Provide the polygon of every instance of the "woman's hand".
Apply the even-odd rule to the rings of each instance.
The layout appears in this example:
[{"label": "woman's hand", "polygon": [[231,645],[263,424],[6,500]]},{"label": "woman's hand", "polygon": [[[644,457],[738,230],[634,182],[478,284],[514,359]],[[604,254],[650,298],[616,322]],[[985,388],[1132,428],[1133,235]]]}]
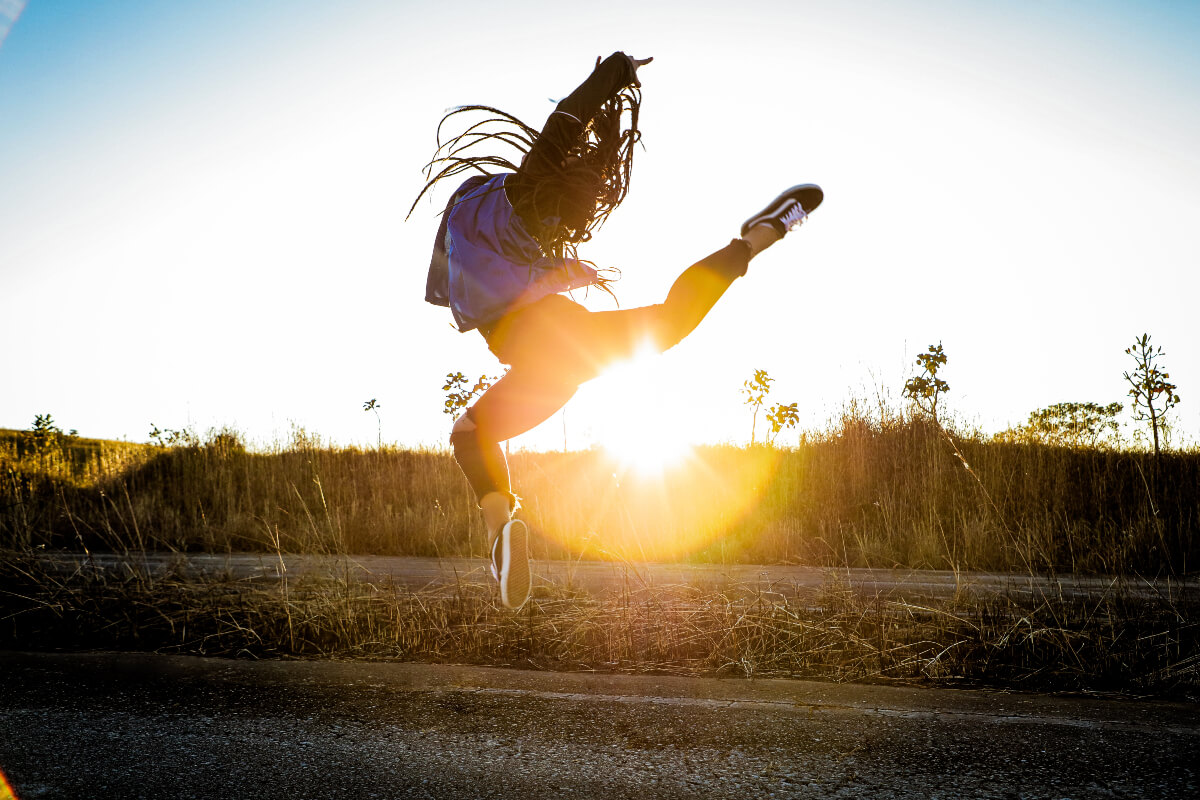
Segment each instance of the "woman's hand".
[{"label": "woman's hand", "polygon": [[[653,57],[649,57],[644,59],[636,59],[626,54],[622,53],[629,61],[633,68],[634,73],[633,86],[640,88],[641,84],[636,75],[638,69],[643,66],[653,61]],[[602,59],[598,55],[596,62],[596,68],[600,65]]]},{"label": "woman's hand", "polygon": [[641,84],[636,75],[639,68],[653,61],[653,57],[642,59],[636,59],[627,55],[633,67],[635,76],[632,85],[636,87],[640,88]]}]

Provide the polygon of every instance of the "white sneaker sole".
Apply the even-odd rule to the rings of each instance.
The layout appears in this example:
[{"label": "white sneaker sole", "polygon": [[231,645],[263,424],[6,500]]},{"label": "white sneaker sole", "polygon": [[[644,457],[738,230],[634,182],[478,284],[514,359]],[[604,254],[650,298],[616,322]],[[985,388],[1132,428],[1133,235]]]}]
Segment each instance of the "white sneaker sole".
[{"label": "white sneaker sole", "polygon": [[531,586],[531,575],[529,561],[528,527],[523,521],[515,519],[507,522],[500,533],[501,565],[499,580],[501,603],[512,610],[521,608],[529,597]]}]

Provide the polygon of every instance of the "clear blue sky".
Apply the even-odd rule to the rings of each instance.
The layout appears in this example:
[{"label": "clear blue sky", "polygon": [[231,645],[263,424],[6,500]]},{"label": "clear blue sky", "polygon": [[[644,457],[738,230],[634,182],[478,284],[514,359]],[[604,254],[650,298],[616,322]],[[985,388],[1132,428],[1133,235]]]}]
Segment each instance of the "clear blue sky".
[{"label": "clear blue sky", "polygon": [[[287,438],[292,424],[341,442],[374,442],[377,422],[361,405],[377,397],[386,440],[415,444],[445,441],[440,385],[446,371],[496,374],[498,366],[477,336],[454,333],[447,312],[422,302],[428,252],[444,193],[403,221],[444,109],[471,101],[498,105],[537,125],[601,56],[618,49],[656,59],[644,72],[643,135],[630,197],[583,255],[625,271],[617,290],[624,307],[659,301],[679,270],[735,236],[741,220],[788,184],[815,181],[826,187],[827,203],[795,237],[764,255],[692,338],[635,376],[667,390],[663,401],[639,399],[627,375],[593,382],[567,408],[570,443],[581,446],[650,405],[658,428],[709,441],[747,439],[750,419],[737,390],[756,367],[776,377],[771,401],[798,402],[807,424],[819,426],[851,398],[898,397],[916,355],[939,340],[949,355],[950,409],[961,419],[995,431],[1059,401],[1125,401],[1126,345],[1148,330],[1180,389],[1179,431],[1193,440],[1200,434],[1200,323],[1196,314],[1200,172],[1200,3],[884,2],[606,3],[563,11],[552,3],[90,2],[31,0],[0,48],[0,427],[27,427],[39,412],[87,435],[144,440],[150,427],[235,426],[260,443]],[[561,445],[563,418],[514,444]],[[585,303],[611,308],[603,294]]]}]

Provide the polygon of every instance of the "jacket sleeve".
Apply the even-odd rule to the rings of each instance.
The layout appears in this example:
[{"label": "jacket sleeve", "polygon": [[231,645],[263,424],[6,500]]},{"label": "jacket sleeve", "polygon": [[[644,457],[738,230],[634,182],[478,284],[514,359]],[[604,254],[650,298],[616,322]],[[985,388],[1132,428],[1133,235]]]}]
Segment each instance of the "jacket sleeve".
[{"label": "jacket sleeve", "polygon": [[521,171],[528,177],[536,180],[539,175],[552,174],[582,134],[586,126],[604,104],[627,86],[636,84],[636,71],[632,59],[621,51],[611,55],[597,66],[588,78],[567,97],[560,102],[550,116],[526,158]]},{"label": "jacket sleeve", "polygon": [[565,115],[572,117],[582,126],[588,123],[604,103],[617,94],[625,87],[636,83],[636,72],[632,59],[622,52],[616,52],[599,64],[588,78],[566,98],[559,103],[552,118]]}]

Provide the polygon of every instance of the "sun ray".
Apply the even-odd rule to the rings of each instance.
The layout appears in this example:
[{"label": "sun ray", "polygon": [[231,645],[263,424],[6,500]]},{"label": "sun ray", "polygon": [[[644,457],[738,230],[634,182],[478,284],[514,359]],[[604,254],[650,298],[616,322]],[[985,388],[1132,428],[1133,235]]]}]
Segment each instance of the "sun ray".
[{"label": "sun ray", "polygon": [[601,410],[593,425],[593,438],[618,464],[621,471],[632,471],[643,477],[659,477],[668,469],[678,465],[692,452],[692,432],[687,430],[679,420],[661,413],[659,404],[648,400],[663,390],[657,383],[662,356],[647,344],[638,350],[632,358],[610,368],[598,380],[591,399]]}]

